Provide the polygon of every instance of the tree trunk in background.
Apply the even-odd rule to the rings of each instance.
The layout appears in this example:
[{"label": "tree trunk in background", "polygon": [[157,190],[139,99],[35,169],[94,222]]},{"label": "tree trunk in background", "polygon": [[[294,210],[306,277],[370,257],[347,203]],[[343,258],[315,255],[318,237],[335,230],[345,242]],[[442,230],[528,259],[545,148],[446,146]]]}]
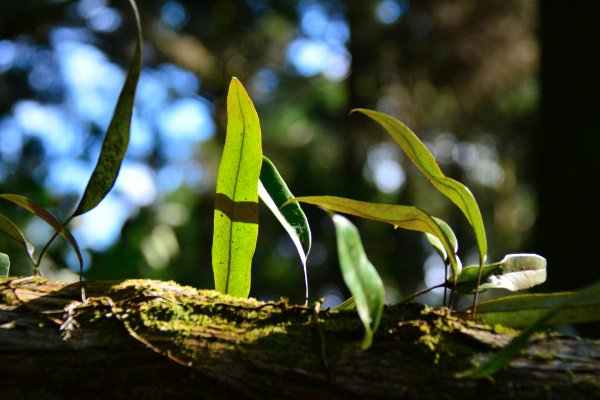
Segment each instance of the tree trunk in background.
[{"label": "tree trunk in background", "polygon": [[491,380],[456,379],[453,374],[471,367],[473,360],[484,361],[513,336],[447,315],[444,310],[433,310],[414,305],[387,308],[371,349],[363,352],[357,347],[363,331],[355,312],[337,312],[309,307],[237,299],[168,282],[137,280],[118,282],[85,282],[88,301],[82,303],[79,284],[51,282],[36,278],[0,280],[0,399],[163,399],[243,399],[379,399],[392,398],[531,399],[591,399],[600,397],[600,342],[548,335],[540,337],[530,344],[525,354]]},{"label": "tree trunk in background", "polygon": [[539,216],[536,226],[536,250],[548,259],[549,267],[548,283],[552,290],[566,290],[577,289],[600,279],[600,269],[595,254],[599,235],[588,233],[600,223],[597,192],[600,182],[600,26],[597,19],[600,14],[600,2],[545,0],[540,2],[541,42],[541,125],[533,147],[536,152],[533,156],[539,207]]}]

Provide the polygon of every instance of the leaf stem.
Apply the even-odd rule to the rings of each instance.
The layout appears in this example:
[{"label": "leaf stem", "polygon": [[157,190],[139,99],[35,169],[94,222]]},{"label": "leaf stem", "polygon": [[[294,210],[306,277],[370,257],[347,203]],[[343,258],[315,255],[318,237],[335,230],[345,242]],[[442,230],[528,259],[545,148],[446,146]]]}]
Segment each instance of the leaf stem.
[{"label": "leaf stem", "polygon": [[433,290],[438,288],[443,287],[447,284],[446,283],[442,283],[437,285],[436,285],[419,291],[402,300],[401,303],[406,303],[413,299],[429,292]]}]

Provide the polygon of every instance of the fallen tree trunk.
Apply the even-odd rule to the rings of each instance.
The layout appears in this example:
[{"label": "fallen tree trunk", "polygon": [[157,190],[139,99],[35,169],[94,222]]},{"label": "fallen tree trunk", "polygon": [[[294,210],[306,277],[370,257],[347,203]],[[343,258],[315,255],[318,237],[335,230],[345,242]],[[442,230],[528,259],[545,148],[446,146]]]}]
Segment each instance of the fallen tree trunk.
[{"label": "fallen tree trunk", "polygon": [[600,341],[546,334],[538,336],[518,359],[491,380],[455,379],[454,374],[486,360],[515,335],[505,329],[487,327],[449,315],[446,309],[435,310],[417,305],[387,307],[372,349],[361,351],[358,345],[362,337],[362,327],[355,312],[320,310],[318,304],[307,307],[280,302],[264,303],[252,299],[244,300],[166,282],[144,280],[84,282],[86,298],[83,302],[79,283],[50,282],[39,278],[0,279],[0,399],[62,399],[71,398],[108,399],[151,399],[250,398],[254,399],[443,398],[529,399],[600,398]]}]

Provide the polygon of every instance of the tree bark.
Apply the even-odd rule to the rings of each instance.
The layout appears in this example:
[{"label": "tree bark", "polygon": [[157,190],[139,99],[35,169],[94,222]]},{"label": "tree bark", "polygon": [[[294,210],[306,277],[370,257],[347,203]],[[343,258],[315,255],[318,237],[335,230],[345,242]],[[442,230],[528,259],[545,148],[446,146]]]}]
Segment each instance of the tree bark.
[{"label": "tree bark", "polygon": [[362,352],[358,345],[362,337],[362,327],[354,311],[321,310],[318,303],[307,307],[288,304],[285,300],[265,303],[250,299],[237,299],[210,291],[181,286],[171,282],[143,280],[84,282],[85,302],[79,283],[50,282],[39,278],[13,278],[0,281],[0,399],[138,399],[244,399],[302,399],[473,398],[500,399],[519,398],[562,399],[566,398],[589,399],[600,397],[600,342],[546,333],[535,338],[519,358],[490,380],[457,379],[454,375],[488,359],[514,336],[508,329],[489,327],[449,314],[447,309],[433,309],[418,305],[393,306],[386,309],[371,349]]}]

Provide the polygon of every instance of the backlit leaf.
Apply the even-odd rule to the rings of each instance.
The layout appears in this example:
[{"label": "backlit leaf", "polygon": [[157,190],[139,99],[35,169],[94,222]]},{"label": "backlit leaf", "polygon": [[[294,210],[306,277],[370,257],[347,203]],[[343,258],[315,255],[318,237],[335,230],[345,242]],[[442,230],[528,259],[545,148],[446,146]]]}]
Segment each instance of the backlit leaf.
[{"label": "backlit leaf", "polygon": [[305,286],[305,294],[308,299],[308,283],[306,262],[311,246],[311,233],[307,218],[304,213],[299,204],[294,202],[284,205],[288,200],[293,199],[293,195],[290,191],[274,165],[268,158],[263,156],[258,191],[259,196],[271,211],[289,235],[297,250],[303,267]]},{"label": "backlit leaf", "polygon": [[407,206],[364,202],[350,199],[333,196],[307,196],[305,197],[298,197],[293,200],[296,201],[317,205],[333,211],[352,215],[371,220],[388,223],[400,228],[410,230],[433,234],[440,239],[449,257],[450,262],[454,274],[458,276],[461,266],[454,252],[454,247],[442,229],[434,218],[419,208]]},{"label": "backlit leaf", "polygon": [[364,109],[353,110],[364,114],[380,124],[393,138],[410,159],[432,184],[439,191],[459,207],[473,228],[479,251],[480,265],[485,262],[487,251],[487,241],[481,213],[473,195],[467,187],[461,183],[445,176],[441,170],[433,155],[414,133],[401,122],[390,116],[380,112]]},{"label": "backlit leaf", "polygon": [[[482,266],[481,284],[479,287],[479,291],[490,289],[506,289],[512,291],[517,291],[527,289],[545,282],[546,278],[546,259],[536,254],[511,254],[506,256],[499,262]],[[467,266],[462,269],[458,277],[456,287],[454,287],[454,282],[447,282],[447,287],[452,287],[460,293],[473,293],[476,288],[477,277],[479,273],[480,266]]]},{"label": "backlit leaf", "polygon": [[[453,248],[454,254],[456,254],[458,249],[458,242],[456,237],[453,231],[449,225],[444,221],[436,217],[432,217],[445,234]],[[425,233],[427,239],[434,249],[440,256],[444,261],[448,260],[447,252],[441,240],[435,235],[429,233]]]},{"label": "backlit leaf", "polygon": [[68,228],[67,228],[62,224],[49,212],[31,200],[23,196],[14,194],[1,194],[0,198],[7,200],[19,206],[40,218],[50,225],[54,230],[68,241],[75,252],[81,268],[83,265],[83,259],[78,244]]},{"label": "backlit leaf", "polygon": [[10,269],[10,259],[8,255],[0,252],[0,278],[4,278],[8,277]]},{"label": "backlit leaf", "polygon": [[353,297],[351,297],[349,298],[338,305],[335,309],[340,311],[353,310],[356,308],[356,305]]},{"label": "backlit leaf", "polygon": [[[537,331],[549,325],[563,323],[575,323],[600,321],[600,281],[575,293],[556,293],[541,295],[537,295],[537,300],[533,301],[525,296],[511,296],[511,300],[500,299],[482,303],[478,306],[488,303],[488,310],[499,306],[519,312],[524,310],[528,303],[533,313],[529,314],[529,319],[526,323],[527,329],[515,338],[490,360],[480,367],[458,374],[458,377],[472,378],[482,378],[487,377],[497,372],[515,358],[527,344],[531,336]],[[508,318],[505,325],[510,326]],[[483,318],[479,312],[478,317]]]},{"label": "backlit leaf", "polygon": [[339,259],[343,278],[353,297],[357,311],[365,329],[365,335],[361,347],[365,350],[371,346],[374,333],[378,328],[384,304],[384,285],[375,268],[366,257],[359,233],[355,226],[343,216],[335,214],[332,218],[335,226]]},{"label": "backlit leaf", "polygon": [[251,100],[239,80],[233,77],[230,85],[227,100],[228,123],[224,148],[218,172],[214,221],[214,230],[212,252],[212,263],[216,290],[228,294],[240,297],[247,297],[250,290],[251,264],[256,245],[258,233],[258,185],[262,161],[261,133],[258,116]]},{"label": "backlit leaf", "polygon": [[26,252],[32,264],[36,264],[33,258],[34,248],[25,238],[23,234],[20,230],[11,220],[4,216],[5,215],[0,214],[0,231],[21,245]]},{"label": "backlit leaf", "polygon": [[129,0],[135,16],[137,33],[135,54],[131,63],[112,118],[105,137],[97,163],[78,206],[71,218],[85,213],[96,207],[104,198],[112,188],[116,180],[129,143],[131,120],[136,89],[142,64],[142,40],[141,25],[137,7],[134,1]]}]

